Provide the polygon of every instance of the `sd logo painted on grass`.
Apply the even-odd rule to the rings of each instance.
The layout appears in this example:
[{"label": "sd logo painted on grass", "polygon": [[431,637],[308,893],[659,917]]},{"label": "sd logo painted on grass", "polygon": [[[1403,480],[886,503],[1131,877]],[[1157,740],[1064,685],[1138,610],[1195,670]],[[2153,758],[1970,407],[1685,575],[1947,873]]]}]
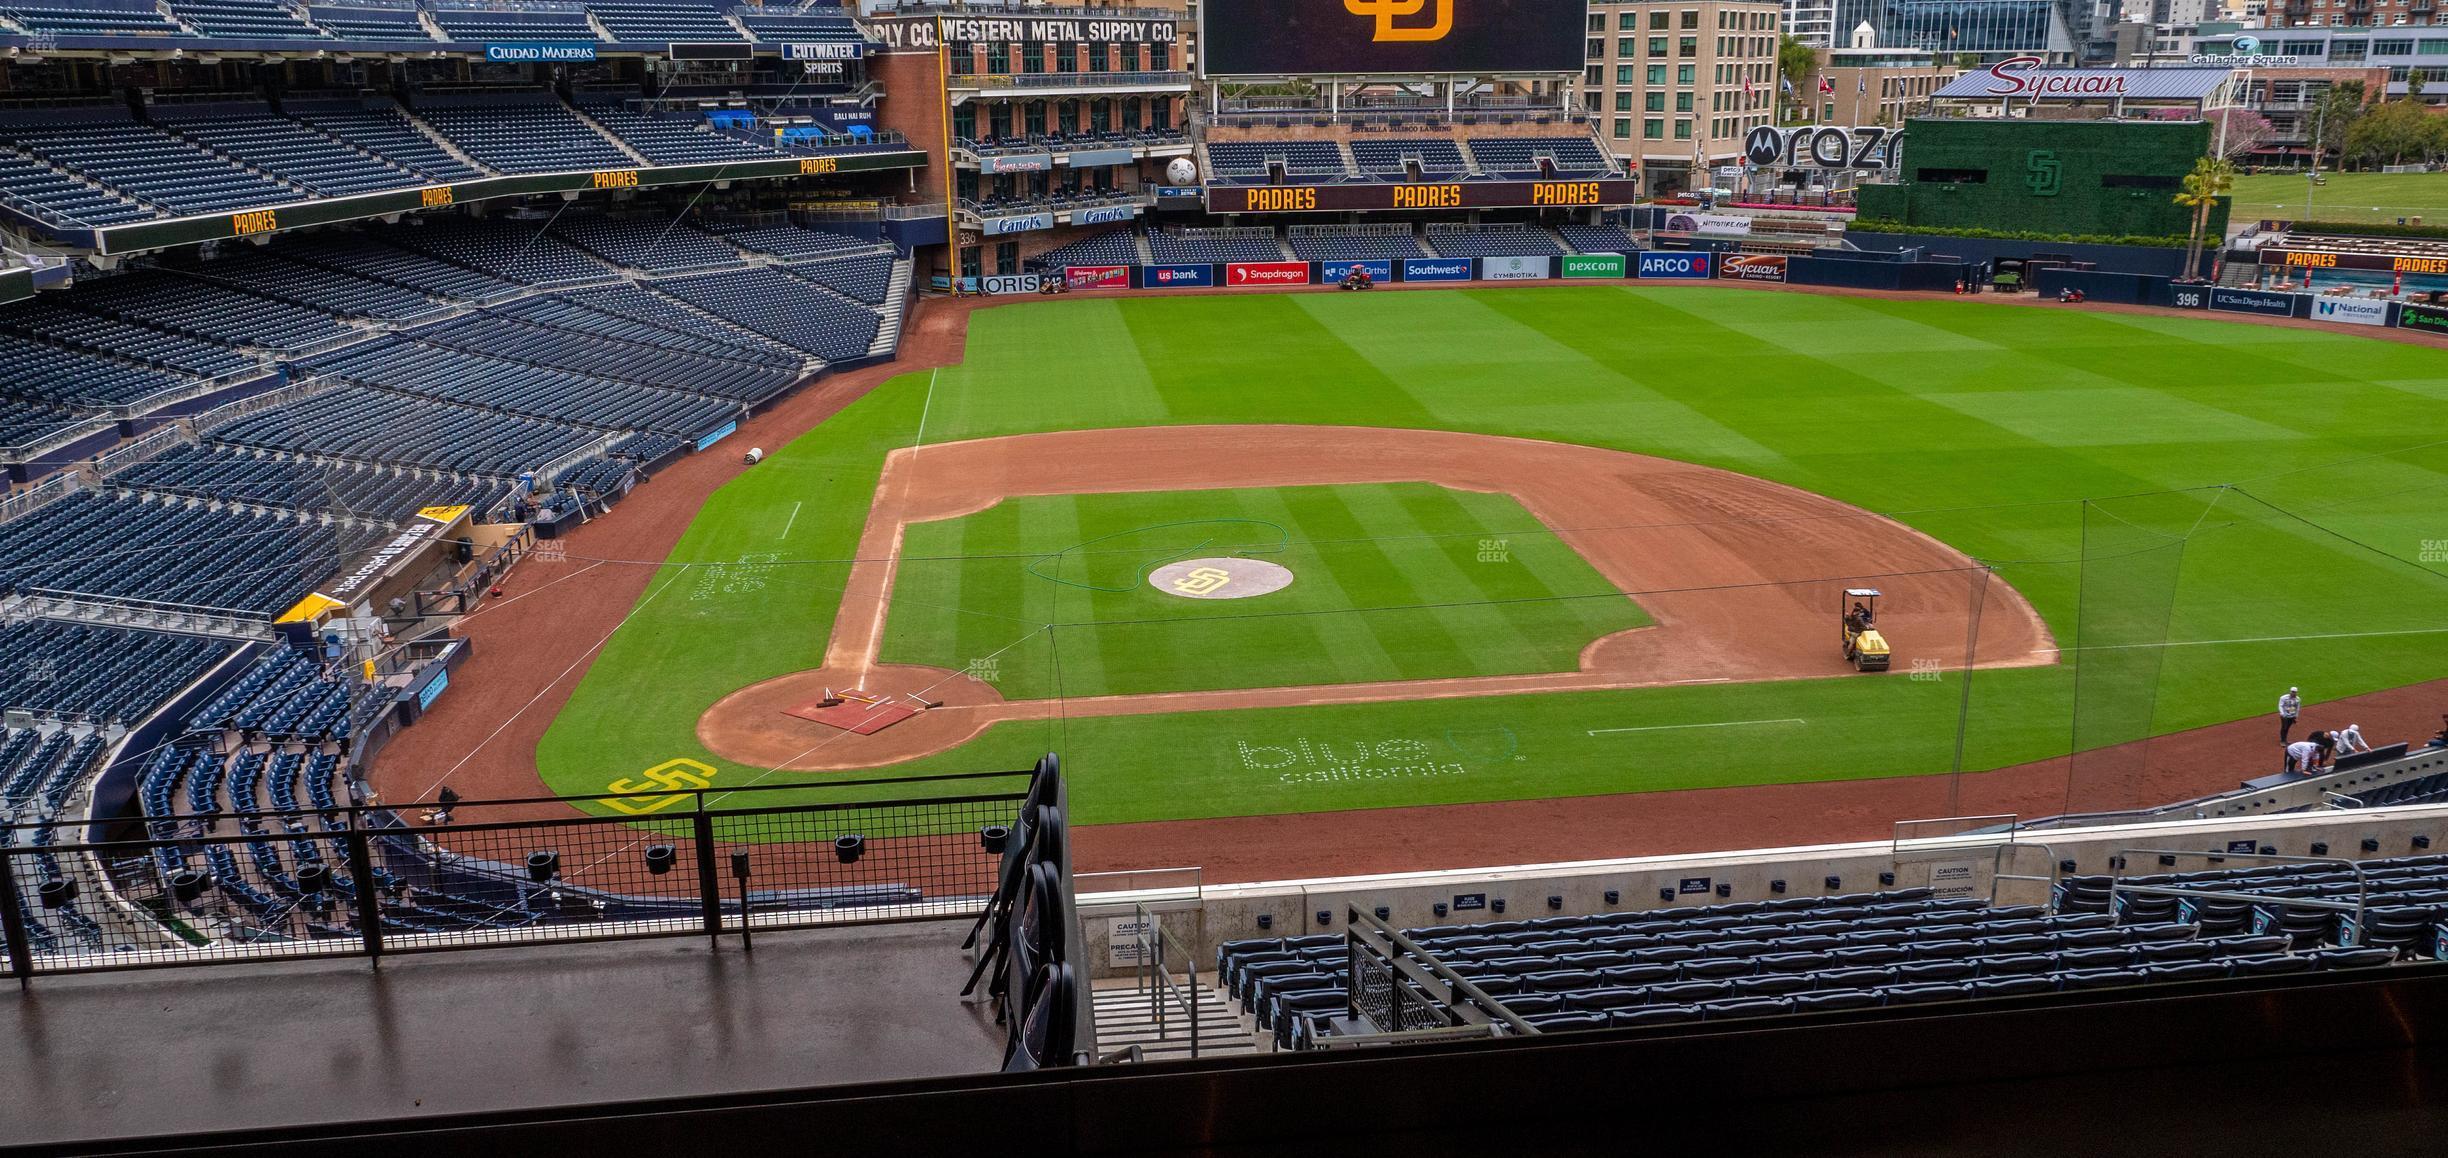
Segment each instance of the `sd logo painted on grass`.
[{"label": "sd logo painted on grass", "polygon": [[609,807],[631,815],[646,815],[688,800],[687,792],[709,788],[718,771],[711,766],[689,758],[677,758],[648,769],[636,779],[623,778],[607,785],[605,792],[626,795],[667,791],[673,794],[662,796],[635,796],[630,799],[609,799],[602,802]]}]

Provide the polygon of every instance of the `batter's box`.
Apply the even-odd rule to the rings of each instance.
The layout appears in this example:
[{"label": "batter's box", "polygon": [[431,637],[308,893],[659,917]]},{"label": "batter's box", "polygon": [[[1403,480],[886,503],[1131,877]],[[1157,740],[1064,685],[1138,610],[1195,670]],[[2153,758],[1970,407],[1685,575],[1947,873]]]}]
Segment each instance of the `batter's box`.
[{"label": "batter's box", "polygon": [[861,693],[840,693],[838,702],[829,704],[820,698],[786,709],[785,714],[859,735],[872,735],[915,715],[918,707],[906,699]]}]

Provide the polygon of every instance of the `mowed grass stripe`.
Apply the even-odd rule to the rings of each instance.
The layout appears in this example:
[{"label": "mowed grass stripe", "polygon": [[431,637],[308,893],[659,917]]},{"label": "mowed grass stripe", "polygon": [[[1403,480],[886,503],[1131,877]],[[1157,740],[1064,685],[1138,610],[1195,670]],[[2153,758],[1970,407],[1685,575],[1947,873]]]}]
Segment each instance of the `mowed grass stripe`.
[{"label": "mowed grass stripe", "polygon": [[[1440,616],[1463,642],[1482,674],[1553,669],[1557,637],[1585,642],[1609,629],[1583,619],[1576,601],[1558,599],[1560,591],[1522,561],[1527,557],[1549,558],[1561,545],[1550,535],[1522,535],[1523,547],[1516,553],[1513,531],[1490,518],[1473,500],[1487,497],[1437,488],[1405,487],[1390,496],[1400,505],[1399,520],[1418,538],[1399,555],[1408,570],[1428,578],[1452,600],[1471,604],[1449,609]],[[1480,533],[1469,537],[1427,537],[1428,527],[1476,526]],[[1597,584],[1584,582],[1578,586],[1585,592]],[[1583,577],[1596,579],[1584,564]],[[1489,557],[1481,559],[1483,542]]]}]

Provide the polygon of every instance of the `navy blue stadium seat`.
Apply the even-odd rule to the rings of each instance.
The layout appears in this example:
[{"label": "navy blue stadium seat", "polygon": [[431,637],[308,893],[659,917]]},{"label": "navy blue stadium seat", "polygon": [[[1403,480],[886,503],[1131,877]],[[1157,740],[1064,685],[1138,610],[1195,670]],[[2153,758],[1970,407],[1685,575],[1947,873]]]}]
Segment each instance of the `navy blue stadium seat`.
[{"label": "navy blue stadium seat", "polygon": [[1655,1005],[1611,1010],[1608,1015],[1609,1025],[1615,1027],[1633,1027],[1694,1022],[1702,1020],[1702,1013],[1697,1007],[1685,1005]]}]

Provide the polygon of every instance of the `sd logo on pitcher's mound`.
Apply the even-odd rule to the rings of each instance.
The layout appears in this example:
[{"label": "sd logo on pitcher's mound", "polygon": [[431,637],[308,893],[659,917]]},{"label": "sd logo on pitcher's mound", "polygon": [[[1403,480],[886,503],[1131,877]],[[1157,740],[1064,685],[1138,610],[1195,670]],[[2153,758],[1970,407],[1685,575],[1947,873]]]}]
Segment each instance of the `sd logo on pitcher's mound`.
[{"label": "sd logo on pitcher's mound", "polygon": [[1160,591],[1181,597],[1199,599],[1237,599],[1267,594],[1289,586],[1294,575],[1281,565],[1265,561],[1242,558],[1205,558],[1175,562],[1156,569],[1149,574],[1149,583]]}]

